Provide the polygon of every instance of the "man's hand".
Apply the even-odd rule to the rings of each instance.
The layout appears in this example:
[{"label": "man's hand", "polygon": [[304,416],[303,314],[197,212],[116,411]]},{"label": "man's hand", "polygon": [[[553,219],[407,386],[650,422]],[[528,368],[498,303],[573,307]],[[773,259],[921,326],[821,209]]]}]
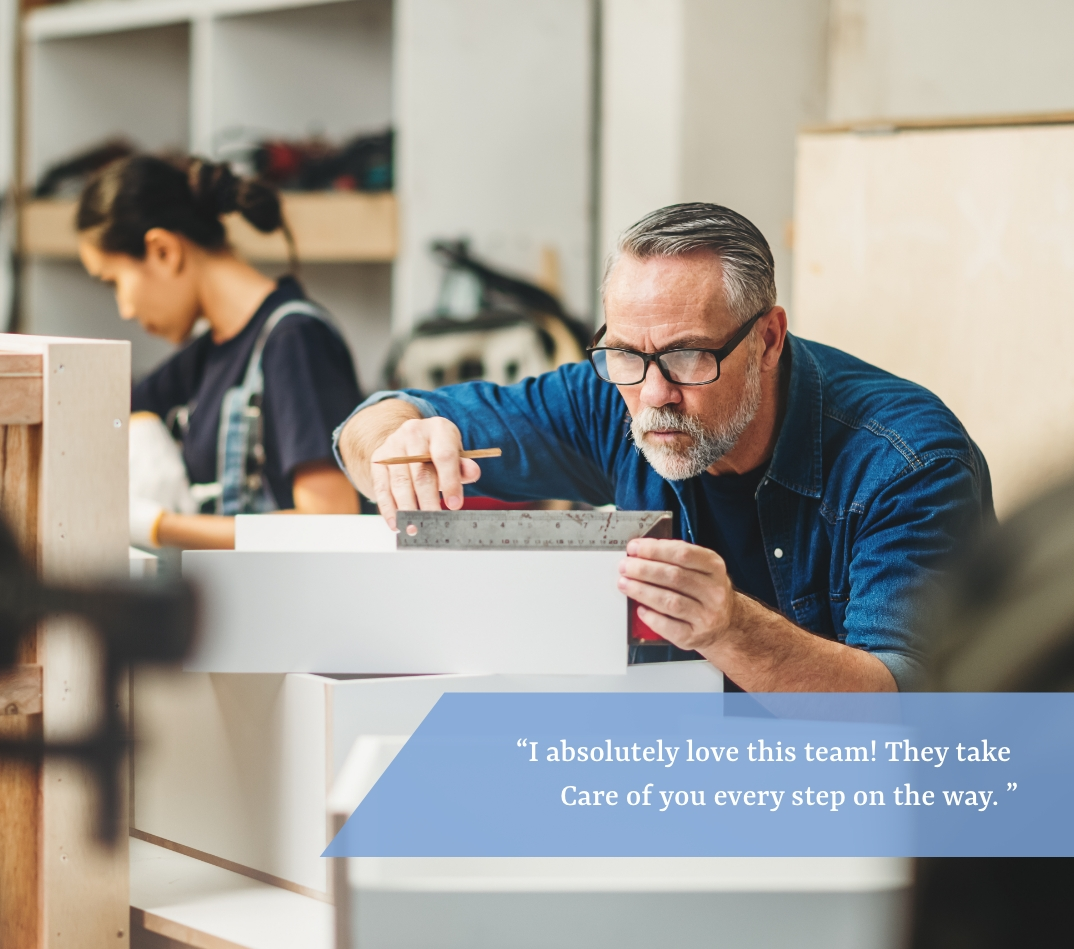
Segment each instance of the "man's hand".
[{"label": "man's hand", "polygon": [[733,623],[736,603],[735,593],[722,558],[712,550],[682,541],[640,538],[630,541],[627,547],[628,557],[620,563],[619,589],[639,604],[638,615],[652,630],[682,649],[706,652],[714,648]]},{"label": "man's hand", "polygon": [[682,649],[697,650],[746,691],[895,691],[896,683],[885,664],[869,653],[817,636],[733,588],[721,557],[712,550],[681,541],[640,538],[628,542],[627,557],[620,564],[619,590],[638,603],[638,615],[652,630]]},{"label": "man's hand", "polygon": [[[376,501],[390,528],[396,528],[396,513],[400,510],[441,510],[441,493],[448,508],[457,511],[463,504],[463,485],[477,482],[481,470],[475,461],[460,457],[463,450],[460,431],[455,424],[442,417],[422,418],[414,407],[400,400],[386,400],[359,413],[349,422],[341,435],[340,444],[341,454],[351,476],[362,492]],[[430,455],[434,461],[428,463],[386,466],[374,463],[379,459],[410,455]]]}]

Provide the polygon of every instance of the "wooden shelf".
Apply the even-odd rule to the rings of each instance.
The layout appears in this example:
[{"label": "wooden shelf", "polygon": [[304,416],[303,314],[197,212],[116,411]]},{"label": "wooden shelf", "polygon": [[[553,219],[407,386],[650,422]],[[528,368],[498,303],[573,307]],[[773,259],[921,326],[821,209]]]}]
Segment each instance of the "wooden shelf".
[{"label": "wooden shelf", "polygon": [[[397,253],[397,212],[395,196],[391,193],[311,192],[283,194],[284,212],[294,235],[300,261],[311,263],[334,262],[391,262]],[[74,224],[75,202],[60,200],[31,201],[23,207],[23,250],[27,255],[50,258],[77,258],[78,252]],[[241,257],[257,262],[283,262],[287,260],[286,244],[281,233],[260,234],[236,213],[226,220],[230,243]]]}]

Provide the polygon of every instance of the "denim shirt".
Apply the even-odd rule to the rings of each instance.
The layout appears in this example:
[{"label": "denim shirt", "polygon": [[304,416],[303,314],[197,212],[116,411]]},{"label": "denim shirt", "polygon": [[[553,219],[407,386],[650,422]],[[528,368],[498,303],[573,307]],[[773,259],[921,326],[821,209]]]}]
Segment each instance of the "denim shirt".
[{"label": "denim shirt", "polygon": [[[916,632],[915,605],[918,588],[941,571],[950,553],[994,518],[989,472],[983,456],[952,412],[932,393],[833,348],[788,336],[790,367],[786,411],[770,465],[755,494],[767,560],[781,613],[807,631],[870,652],[887,665],[900,689],[912,688],[924,651]],[[671,482],[658,475],[631,442],[626,406],[615,387],[600,380],[588,364],[579,362],[507,387],[478,381],[430,391],[378,392],[354,411],[386,398],[404,398],[427,416],[445,416],[459,427],[465,447],[502,447],[502,458],[481,461],[480,493],[510,501],[557,498],[633,510],[673,510],[676,536],[694,543],[698,504],[706,501],[698,478]]]}]

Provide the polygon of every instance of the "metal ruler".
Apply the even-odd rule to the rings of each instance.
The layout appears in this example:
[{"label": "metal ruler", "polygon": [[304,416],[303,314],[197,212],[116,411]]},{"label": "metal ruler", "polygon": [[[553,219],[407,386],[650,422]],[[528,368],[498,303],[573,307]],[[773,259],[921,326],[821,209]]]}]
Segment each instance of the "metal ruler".
[{"label": "metal ruler", "polygon": [[629,540],[644,536],[662,538],[672,538],[672,513],[665,511],[515,511],[480,511],[398,512],[397,517],[397,546],[398,550],[417,549],[474,550],[623,550]]}]

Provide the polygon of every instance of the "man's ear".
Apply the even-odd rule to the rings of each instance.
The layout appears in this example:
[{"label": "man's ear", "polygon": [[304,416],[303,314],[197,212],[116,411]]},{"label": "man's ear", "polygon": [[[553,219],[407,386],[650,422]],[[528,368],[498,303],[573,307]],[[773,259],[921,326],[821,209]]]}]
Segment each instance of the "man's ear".
[{"label": "man's ear", "polygon": [[145,259],[148,264],[156,269],[161,269],[170,276],[176,276],[182,272],[186,263],[186,248],[182,239],[177,234],[162,228],[154,228],[147,231],[145,238],[146,255]]},{"label": "man's ear", "polygon": [[776,306],[766,316],[761,318],[759,331],[764,347],[761,357],[761,371],[772,371],[778,366],[786,340],[788,325],[786,312],[782,307]]}]

